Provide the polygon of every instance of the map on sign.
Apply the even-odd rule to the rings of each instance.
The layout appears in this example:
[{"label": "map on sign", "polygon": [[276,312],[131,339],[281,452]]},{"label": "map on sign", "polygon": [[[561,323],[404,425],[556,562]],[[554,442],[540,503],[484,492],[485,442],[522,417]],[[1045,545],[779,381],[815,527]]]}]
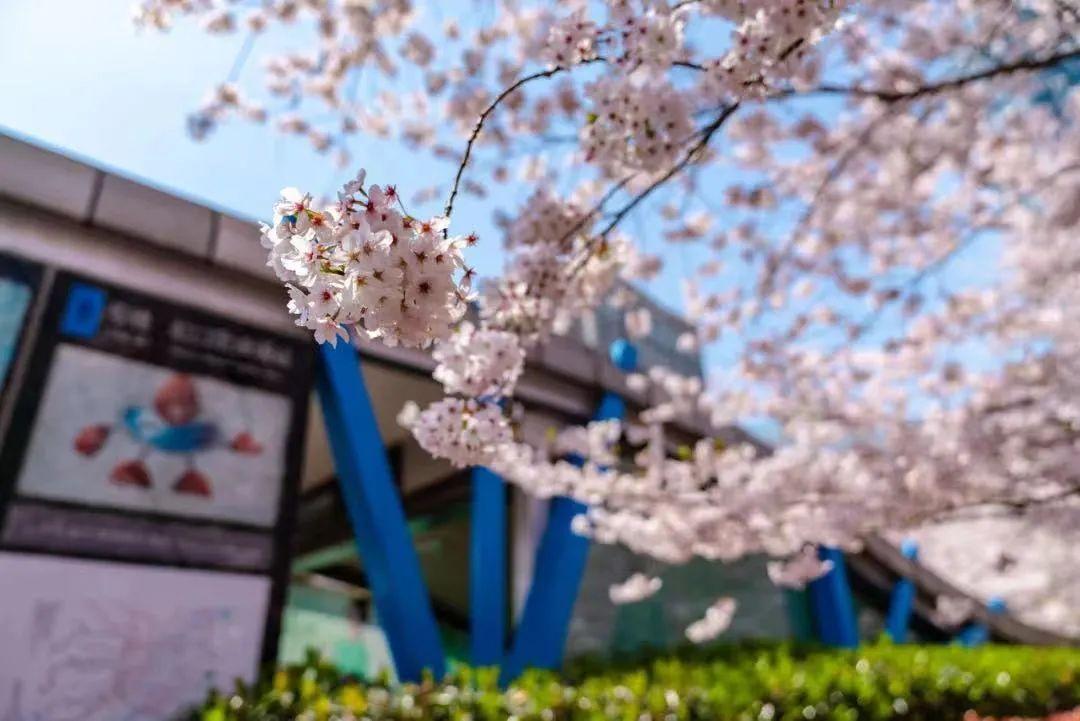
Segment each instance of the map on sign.
[{"label": "map on sign", "polygon": [[237,677],[250,678],[257,668],[269,581],[255,577],[0,553],[0,576],[5,579],[5,625],[0,630],[0,721],[166,721],[203,698],[210,686],[229,686]]}]

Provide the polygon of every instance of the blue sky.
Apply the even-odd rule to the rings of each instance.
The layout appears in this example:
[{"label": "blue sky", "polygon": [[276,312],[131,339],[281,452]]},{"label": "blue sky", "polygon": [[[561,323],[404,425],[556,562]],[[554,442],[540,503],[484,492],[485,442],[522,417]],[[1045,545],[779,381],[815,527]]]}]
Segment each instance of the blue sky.
[{"label": "blue sky", "polygon": [[[280,188],[291,184],[324,193],[333,189],[345,175],[333,171],[327,159],[308,149],[304,142],[246,122],[225,123],[207,140],[197,144],[186,135],[185,115],[198,106],[205,92],[227,76],[244,36],[213,37],[202,32],[193,21],[181,21],[165,35],[147,31],[137,32],[130,21],[131,0],[49,0],[7,0],[0,54],[0,98],[0,125],[187,196],[252,217],[265,217]],[[424,174],[418,163],[401,162],[400,151],[393,143],[356,142],[357,163],[363,162],[372,172],[392,168],[394,179],[404,186],[420,182]],[[252,88],[260,83],[259,44],[253,57],[244,67],[239,80]]]}]

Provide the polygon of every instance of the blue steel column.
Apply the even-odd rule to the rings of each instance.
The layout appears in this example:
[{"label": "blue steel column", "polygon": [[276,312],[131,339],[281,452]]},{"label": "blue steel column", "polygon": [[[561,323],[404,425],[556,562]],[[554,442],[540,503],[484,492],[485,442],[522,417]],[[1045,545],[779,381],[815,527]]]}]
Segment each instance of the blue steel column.
[{"label": "blue steel column", "polygon": [[[557,668],[562,664],[567,632],[588,556],[589,540],[572,532],[571,524],[574,517],[585,512],[587,507],[571,498],[557,497],[550,502],[547,522],[537,552],[531,584],[510,651],[502,668],[499,682],[506,684],[514,680],[526,667]],[[623,372],[632,372],[637,367],[637,353],[633,345],[620,338],[611,345],[610,352],[613,363]],[[622,419],[625,414],[625,401],[617,394],[605,392],[594,416],[594,420]]]},{"label": "blue steel column", "polygon": [[[987,643],[990,639],[990,629],[988,624],[981,620],[977,620],[965,627],[956,636],[953,642],[966,647],[975,647]],[[1003,598],[995,596],[989,599],[986,608],[991,615],[1001,615],[1007,612],[1007,604]]]},{"label": "blue steel column", "polygon": [[[909,577],[901,577],[896,583],[891,593],[886,622],[886,631],[893,642],[898,644],[906,642],[910,619],[916,591],[914,583]],[[913,563],[918,560],[918,545],[913,539],[905,539],[901,545],[901,554],[908,560]]]},{"label": "blue steel column", "polygon": [[399,679],[419,681],[425,668],[440,678],[445,672],[445,660],[438,628],[399,496],[363,378],[357,353],[349,343],[341,343],[335,348],[323,343],[320,347],[317,386],[344,502],[356,539],[357,549],[364,564],[378,617],[387,639]]},{"label": "blue steel column", "polygon": [[809,584],[808,588],[813,610],[818,639],[824,644],[837,647],[856,648],[859,643],[858,630],[854,610],[854,604],[847,578],[843,554],[838,548],[820,547],[819,558],[833,562],[833,566],[829,573]]},{"label": "blue steel column", "polygon": [[469,581],[470,585],[470,628],[472,664],[478,666],[492,666],[500,664],[504,654],[507,604],[507,583],[506,579],[507,557],[506,487],[504,481],[497,475],[486,468],[476,467],[471,471],[472,499]]}]

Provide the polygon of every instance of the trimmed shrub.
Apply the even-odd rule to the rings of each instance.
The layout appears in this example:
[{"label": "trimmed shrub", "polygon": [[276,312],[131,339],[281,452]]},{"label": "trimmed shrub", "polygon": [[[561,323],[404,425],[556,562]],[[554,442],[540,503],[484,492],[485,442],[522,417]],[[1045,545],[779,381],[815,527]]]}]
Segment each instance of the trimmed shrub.
[{"label": "trimmed shrub", "polygon": [[389,685],[384,681],[365,682],[347,678],[314,656],[305,664],[276,670],[254,687],[239,685],[232,694],[215,693],[189,718],[200,721],[331,721],[336,719],[492,721],[513,718],[522,721],[673,721],[677,720],[794,721],[905,719],[912,721],[960,721],[969,710],[982,717],[1039,717],[1080,706],[1080,650],[990,645],[974,649],[945,646],[871,645],[852,651],[774,644],[751,644],[684,650],[668,655],[619,660],[581,659],[560,674],[531,670],[505,691],[497,687],[497,669],[459,668],[438,684],[431,678],[420,684]]}]

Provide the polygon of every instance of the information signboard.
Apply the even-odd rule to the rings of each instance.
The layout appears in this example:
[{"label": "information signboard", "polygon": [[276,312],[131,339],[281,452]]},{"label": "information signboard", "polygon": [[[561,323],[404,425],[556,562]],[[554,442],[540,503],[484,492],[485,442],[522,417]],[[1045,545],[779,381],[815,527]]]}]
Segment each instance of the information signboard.
[{"label": "information signboard", "polygon": [[[17,391],[9,430],[0,454],[0,579],[4,614],[0,645],[0,699],[2,721],[54,721],[65,707],[79,710],[78,719],[163,719],[202,695],[209,684],[227,687],[235,677],[252,678],[258,662],[275,658],[285,593],[304,433],[314,371],[314,355],[309,343],[73,274],[45,269],[47,296]],[[96,678],[110,690],[123,679],[123,694],[95,690]],[[77,675],[97,666],[93,680]]]}]

